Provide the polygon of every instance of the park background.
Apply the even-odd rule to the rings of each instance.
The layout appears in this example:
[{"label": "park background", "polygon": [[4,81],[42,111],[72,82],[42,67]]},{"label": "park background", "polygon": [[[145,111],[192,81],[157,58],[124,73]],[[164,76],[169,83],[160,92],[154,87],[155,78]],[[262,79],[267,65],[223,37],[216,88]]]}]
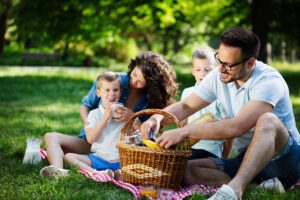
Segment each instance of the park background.
[{"label": "park background", "polygon": [[[54,131],[77,135],[82,125],[79,115],[79,108],[82,97],[86,94],[97,74],[105,70],[126,71],[130,59],[147,50],[162,54],[173,66],[176,71],[180,89],[194,85],[194,80],[191,74],[191,53],[202,44],[218,48],[218,35],[228,27],[240,26],[254,31],[260,38],[262,43],[259,58],[277,68],[283,75],[289,86],[298,129],[300,128],[300,87],[299,83],[300,71],[299,55],[300,39],[300,4],[299,0],[188,0],[168,0],[164,1],[136,0],[119,1],[105,0],[1,0],[0,5],[0,165],[0,199],[134,199],[131,194],[112,185],[95,183],[72,169],[73,176],[56,180],[45,179],[38,175],[40,169],[47,164],[46,160],[38,166],[22,165],[27,137],[37,137],[42,139],[45,132]],[[299,189],[288,191],[285,196],[269,192],[250,186],[246,191],[244,199],[298,199],[300,195]],[[193,195],[190,199],[206,199],[200,195]]]}]

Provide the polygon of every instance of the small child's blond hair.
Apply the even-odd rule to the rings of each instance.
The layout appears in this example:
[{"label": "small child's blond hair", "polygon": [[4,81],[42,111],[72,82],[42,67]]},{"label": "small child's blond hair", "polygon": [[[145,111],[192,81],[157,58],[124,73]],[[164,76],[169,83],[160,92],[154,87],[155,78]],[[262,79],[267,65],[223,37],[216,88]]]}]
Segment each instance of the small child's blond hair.
[{"label": "small child's blond hair", "polygon": [[98,76],[96,80],[97,82],[97,89],[100,89],[101,85],[101,81],[105,80],[110,82],[115,81],[119,77],[117,73],[110,71],[106,71],[108,72],[105,72],[99,75]]},{"label": "small child's blond hair", "polygon": [[215,52],[212,48],[207,46],[202,46],[204,47],[201,47],[193,52],[192,56],[193,60],[195,58],[201,59],[205,59],[209,60],[209,62],[211,67],[214,68],[217,66],[217,63],[214,57]]}]

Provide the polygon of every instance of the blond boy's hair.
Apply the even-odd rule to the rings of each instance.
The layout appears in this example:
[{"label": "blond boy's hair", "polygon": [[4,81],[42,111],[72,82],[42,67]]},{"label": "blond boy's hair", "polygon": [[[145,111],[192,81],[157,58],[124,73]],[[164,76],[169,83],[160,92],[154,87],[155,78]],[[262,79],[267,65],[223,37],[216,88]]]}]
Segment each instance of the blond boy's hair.
[{"label": "blond boy's hair", "polygon": [[212,48],[207,46],[202,46],[204,47],[201,47],[193,52],[192,57],[193,58],[204,59],[208,59],[210,63],[210,65],[213,69],[214,68],[217,66],[217,63],[214,57],[215,52]]},{"label": "blond boy's hair", "polygon": [[101,81],[105,80],[109,82],[111,82],[117,80],[119,76],[118,75],[117,73],[110,71],[106,71],[108,72],[105,72],[99,75],[98,76],[96,80],[97,82],[97,89],[100,89],[101,85]]}]

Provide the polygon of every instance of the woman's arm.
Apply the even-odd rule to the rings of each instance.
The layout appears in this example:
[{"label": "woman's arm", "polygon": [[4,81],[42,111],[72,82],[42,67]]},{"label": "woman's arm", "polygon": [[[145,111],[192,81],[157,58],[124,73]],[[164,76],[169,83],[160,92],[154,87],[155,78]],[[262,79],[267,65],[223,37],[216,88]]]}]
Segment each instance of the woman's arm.
[{"label": "woman's arm", "polygon": [[87,118],[90,111],[98,107],[98,106],[100,99],[96,94],[96,92],[97,84],[95,80],[93,83],[93,84],[88,93],[82,100],[82,103],[80,107],[80,115],[82,120],[85,126],[86,124],[87,126]]},{"label": "woman's arm", "polygon": [[84,126],[88,125],[88,121],[87,120],[89,112],[90,112],[90,108],[89,108],[85,105],[81,105],[80,108],[80,115],[83,122]]}]

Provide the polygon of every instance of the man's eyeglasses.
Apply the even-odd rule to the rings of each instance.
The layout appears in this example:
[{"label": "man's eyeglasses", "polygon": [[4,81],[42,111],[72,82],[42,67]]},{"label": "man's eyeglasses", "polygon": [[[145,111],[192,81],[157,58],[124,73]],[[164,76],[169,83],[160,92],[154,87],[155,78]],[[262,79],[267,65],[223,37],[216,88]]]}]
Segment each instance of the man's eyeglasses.
[{"label": "man's eyeglasses", "polygon": [[231,68],[245,62],[249,60],[251,58],[243,59],[242,61],[232,64],[227,63],[220,60],[218,56],[218,52],[217,51],[214,55],[214,57],[217,62],[217,64],[221,65],[230,69],[228,70],[231,70]]}]

